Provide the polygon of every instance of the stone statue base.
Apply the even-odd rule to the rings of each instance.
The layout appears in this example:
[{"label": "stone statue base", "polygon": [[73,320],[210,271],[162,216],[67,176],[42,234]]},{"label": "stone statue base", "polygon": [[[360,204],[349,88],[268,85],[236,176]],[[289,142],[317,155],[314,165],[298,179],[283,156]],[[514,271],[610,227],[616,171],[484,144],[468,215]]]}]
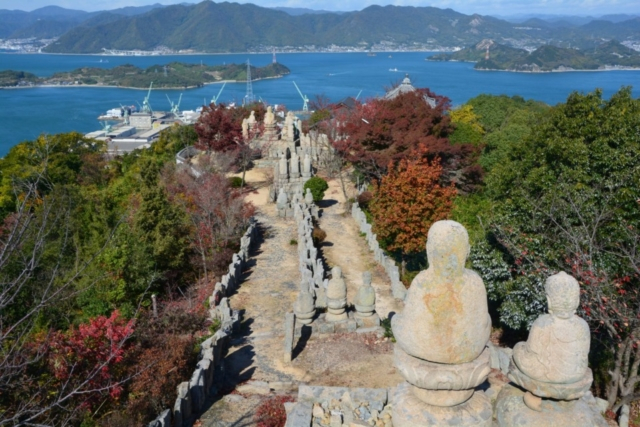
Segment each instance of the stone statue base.
[{"label": "stone statue base", "polygon": [[407,382],[403,382],[397,387],[392,399],[393,408],[392,413],[393,427],[402,427],[452,426],[461,427],[493,427],[493,413],[490,399],[482,392],[474,392],[470,399],[463,403],[455,406],[445,407],[435,406],[424,403],[413,394],[411,385]]},{"label": "stone statue base", "polygon": [[532,378],[521,371],[514,362],[512,358],[511,361],[508,377],[517,385],[529,391],[533,394],[539,397],[566,400],[573,400],[578,399],[588,392],[593,381],[592,371],[587,367],[584,377],[579,381],[569,384],[559,384],[543,382]]},{"label": "stone statue base", "polygon": [[540,405],[540,411],[532,410],[525,404],[524,399],[526,392],[510,384],[506,384],[499,394],[496,403],[496,410],[497,426],[502,427],[510,427],[514,426],[527,427],[546,427],[550,426],[559,427],[608,427],[607,423],[600,413],[594,398],[590,393],[579,399],[570,401],[543,399]]}]

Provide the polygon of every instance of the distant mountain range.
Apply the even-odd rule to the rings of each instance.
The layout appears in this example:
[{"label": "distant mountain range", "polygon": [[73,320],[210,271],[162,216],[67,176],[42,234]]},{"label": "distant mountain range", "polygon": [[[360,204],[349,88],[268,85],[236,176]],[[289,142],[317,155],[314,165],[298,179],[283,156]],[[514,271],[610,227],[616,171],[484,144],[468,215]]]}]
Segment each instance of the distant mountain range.
[{"label": "distant mountain range", "polygon": [[426,7],[371,6],[359,11],[338,13],[299,8],[264,8],[251,4],[203,2],[196,4],[132,7],[92,13],[51,6],[29,12],[0,10],[0,38],[60,38],[43,50],[54,53],[100,53],[104,49],[131,50],[153,50],[161,46],[174,50],[191,50],[203,52],[229,52],[264,51],[274,48],[282,49],[288,47],[327,48],[333,45],[358,47],[362,49],[389,50],[400,49],[443,49],[475,45],[480,39],[491,39],[501,44],[531,49],[544,45],[567,47],[590,48],[607,40],[632,41],[640,44],[640,17],[612,16],[611,20],[593,20],[577,25],[568,17],[555,21],[548,17],[524,17],[524,21],[516,23],[488,16],[462,14],[449,9]]},{"label": "distant mountain range", "polygon": [[539,72],[585,70],[599,70],[617,68],[640,68],[640,52],[630,49],[614,40],[600,44],[594,50],[590,49],[585,51],[548,45],[541,46],[532,52],[495,43],[491,40],[484,40],[476,45],[453,53],[439,54],[429,57],[428,60],[439,61],[461,61],[476,62],[474,68],[480,70],[499,70],[523,72]]}]

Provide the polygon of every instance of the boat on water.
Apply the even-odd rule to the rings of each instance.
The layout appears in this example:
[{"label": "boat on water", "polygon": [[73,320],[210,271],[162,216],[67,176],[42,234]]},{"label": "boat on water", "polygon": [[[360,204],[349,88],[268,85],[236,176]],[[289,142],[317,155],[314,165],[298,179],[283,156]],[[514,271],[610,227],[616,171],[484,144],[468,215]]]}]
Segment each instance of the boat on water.
[{"label": "boat on water", "polygon": [[376,55],[376,53],[374,52],[369,52],[368,51],[367,56],[371,57],[375,57]]},{"label": "boat on water", "polygon": [[389,71],[392,72],[398,72],[400,71],[396,68],[390,68]]}]

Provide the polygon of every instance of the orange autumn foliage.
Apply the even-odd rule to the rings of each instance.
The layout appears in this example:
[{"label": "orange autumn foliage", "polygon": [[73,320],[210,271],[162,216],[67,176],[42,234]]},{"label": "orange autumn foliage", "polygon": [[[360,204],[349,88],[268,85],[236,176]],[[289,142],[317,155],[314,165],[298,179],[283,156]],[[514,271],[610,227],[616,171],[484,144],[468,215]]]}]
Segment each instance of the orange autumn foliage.
[{"label": "orange autumn foliage", "polygon": [[453,185],[445,187],[441,186],[440,181],[442,170],[439,157],[431,161],[421,158],[411,161],[404,159],[399,161],[397,166],[390,165],[388,174],[383,177],[370,206],[374,221],[373,230],[388,251],[399,251],[405,254],[420,252],[424,250],[428,231],[433,222],[447,218],[451,210],[456,191]]}]

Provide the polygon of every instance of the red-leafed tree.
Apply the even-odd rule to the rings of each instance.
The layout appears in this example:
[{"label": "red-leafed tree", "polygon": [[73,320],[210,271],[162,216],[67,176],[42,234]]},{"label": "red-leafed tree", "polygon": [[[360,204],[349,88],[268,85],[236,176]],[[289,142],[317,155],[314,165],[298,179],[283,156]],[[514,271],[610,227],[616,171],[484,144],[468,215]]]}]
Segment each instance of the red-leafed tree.
[{"label": "red-leafed tree", "polygon": [[[351,110],[344,109],[339,112],[337,119],[340,124],[340,136],[334,143],[335,149],[369,178],[379,182],[387,172],[388,165],[403,159],[414,159],[419,156],[423,156],[430,160],[438,157],[443,167],[442,182],[447,183],[455,182],[462,191],[472,190],[482,177],[482,169],[474,163],[478,154],[478,149],[469,144],[451,144],[447,138],[453,130],[448,114],[449,102],[447,98],[433,94],[427,89],[419,89],[414,92],[405,93],[390,100],[378,99],[369,101],[365,104],[358,104]],[[435,99],[437,104],[433,108],[425,101],[425,96]]]},{"label": "red-leafed tree", "polygon": [[433,222],[447,218],[451,209],[456,190],[453,186],[441,186],[440,181],[442,170],[439,159],[430,160],[420,159],[412,161],[401,159],[395,168],[391,163],[388,167],[389,172],[382,179],[370,206],[374,221],[373,229],[379,240],[387,250],[399,252],[403,258],[407,255],[423,252],[428,231]]},{"label": "red-leafed tree", "polygon": [[200,117],[194,126],[199,138],[195,148],[207,151],[223,152],[228,151],[235,150],[242,139],[241,123],[237,123],[232,113],[222,104],[217,106],[213,105],[205,106]]},{"label": "red-leafed tree", "polygon": [[[254,143],[262,134],[264,129],[263,121],[266,110],[261,102],[247,107],[227,108],[222,104],[216,106],[212,104],[204,109],[195,126],[195,130],[198,135],[198,141],[195,146],[199,149],[206,151],[213,151],[219,153],[227,153],[233,156],[236,169],[242,170],[242,186],[244,186],[245,173],[254,158],[259,155],[259,149]],[[256,120],[255,124],[248,130],[247,135],[243,135],[242,122],[253,113]]]},{"label": "red-leafed tree", "polygon": [[123,390],[122,386],[126,377],[125,368],[126,357],[128,348],[128,340],[134,332],[133,321],[122,318],[116,309],[110,317],[98,316],[86,324],[82,324],[65,332],[56,331],[49,339],[49,355],[47,359],[50,369],[59,383],[58,388],[62,390],[69,389],[76,391],[69,397],[81,408],[90,409],[101,402],[107,397],[114,400],[119,398]]}]

